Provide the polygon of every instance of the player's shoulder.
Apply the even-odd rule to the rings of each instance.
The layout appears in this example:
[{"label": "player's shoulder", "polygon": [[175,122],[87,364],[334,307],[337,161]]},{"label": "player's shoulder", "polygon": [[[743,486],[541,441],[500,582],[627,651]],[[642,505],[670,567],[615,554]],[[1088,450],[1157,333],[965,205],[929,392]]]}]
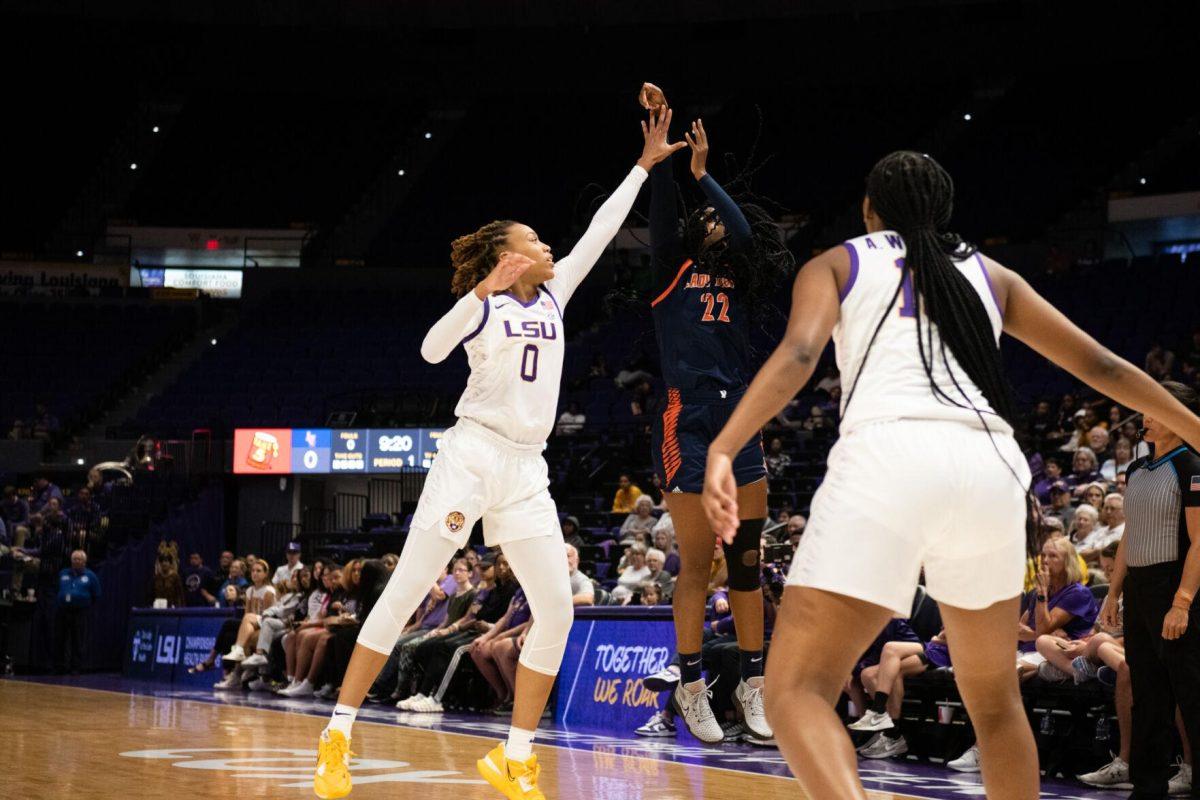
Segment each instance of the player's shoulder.
[{"label": "player's shoulder", "polygon": [[899,233],[889,230],[884,230],[865,234],[842,242],[842,249],[846,250],[851,257],[860,257],[871,254],[882,254],[892,252],[903,253],[906,247],[902,237]]}]

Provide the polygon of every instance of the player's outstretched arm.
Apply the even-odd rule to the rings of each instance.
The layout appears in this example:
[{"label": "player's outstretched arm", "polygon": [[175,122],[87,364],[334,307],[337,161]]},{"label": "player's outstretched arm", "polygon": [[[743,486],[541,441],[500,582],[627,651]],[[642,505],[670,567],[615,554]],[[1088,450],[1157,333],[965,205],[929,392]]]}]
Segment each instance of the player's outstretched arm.
[{"label": "player's outstretched arm", "polygon": [[587,275],[607,246],[616,235],[631,209],[641,186],[654,166],[687,145],[683,142],[667,143],[667,134],[672,113],[668,108],[664,113],[653,115],[649,123],[642,121],[644,144],[643,151],[635,166],[616,190],[598,209],[586,231],[569,254],[558,264],[552,286],[561,306],[565,306],[575,290]]},{"label": "player's outstretched arm", "polygon": [[465,294],[448,312],[433,325],[422,342],[420,353],[428,363],[440,363],[469,335],[480,328],[486,321],[488,297],[493,293],[507,290],[534,262],[529,258],[520,254],[504,252],[491,272],[470,291]]},{"label": "player's outstretched arm", "polygon": [[794,282],[790,315],[786,331],[782,340],[757,374],[721,432],[709,447],[702,503],[713,530],[727,542],[731,542],[738,526],[737,491],[732,469],[732,459],[761,429],[764,424],[781,411],[810,378],[838,319],[840,307],[836,270],[838,259],[849,260],[845,247],[831,249],[811,260],[801,269]]},{"label": "player's outstretched arm", "polygon": [[1021,276],[988,259],[989,271],[1000,283],[1005,295],[1003,330],[1099,392],[1123,405],[1160,420],[1194,448],[1200,447],[1200,419],[1172,396],[1147,374],[1109,350],[1078,327],[1039,294]]},{"label": "player's outstretched arm", "polygon": [[751,228],[740,208],[713,177],[708,173],[706,168],[709,151],[709,145],[706,132],[701,119],[693,121],[690,134],[685,132],[684,136],[691,150],[690,169],[716,214],[725,226],[730,245],[734,247],[740,247],[749,243],[751,236]]}]

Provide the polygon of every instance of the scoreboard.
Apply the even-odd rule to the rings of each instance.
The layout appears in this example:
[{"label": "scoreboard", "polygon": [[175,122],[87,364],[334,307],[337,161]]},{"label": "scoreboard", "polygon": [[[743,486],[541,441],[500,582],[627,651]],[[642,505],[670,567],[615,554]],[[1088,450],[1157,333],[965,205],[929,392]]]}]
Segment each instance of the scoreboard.
[{"label": "scoreboard", "polygon": [[413,428],[395,429],[330,429],[324,428],[302,429],[244,428],[235,430],[232,467],[235,474],[324,474],[344,473],[375,474],[429,469],[436,455],[444,429]]}]

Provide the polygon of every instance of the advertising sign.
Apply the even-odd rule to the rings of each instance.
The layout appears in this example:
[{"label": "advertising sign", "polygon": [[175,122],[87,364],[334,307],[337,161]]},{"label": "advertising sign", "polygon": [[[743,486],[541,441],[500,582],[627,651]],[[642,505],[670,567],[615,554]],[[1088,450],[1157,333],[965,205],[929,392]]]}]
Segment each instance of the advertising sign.
[{"label": "advertising sign", "polygon": [[292,429],[265,429],[239,429],[235,430],[233,457],[233,471],[237,474],[290,474],[292,470]]},{"label": "advertising sign", "polygon": [[661,618],[597,619],[577,618],[571,630],[567,649],[561,670],[555,720],[566,725],[577,725],[617,730],[632,730],[641,725],[656,711],[665,707],[668,695],[652,692],[643,685],[644,678],[665,668],[674,656],[674,631],[669,608],[665,607]]}]

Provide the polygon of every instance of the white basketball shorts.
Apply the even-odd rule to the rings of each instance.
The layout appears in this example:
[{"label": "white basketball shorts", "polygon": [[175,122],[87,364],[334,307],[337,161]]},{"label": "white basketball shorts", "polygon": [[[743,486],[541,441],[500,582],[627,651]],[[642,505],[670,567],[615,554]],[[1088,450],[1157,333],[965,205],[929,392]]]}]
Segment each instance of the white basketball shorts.
[{"label": "white basketball shorts", "polygon": [[978,610],[1022,593],[1026,561],[1025,492],[1031,474],[1015,440],[1009,435],[949,421],[902,419],[864,425],[843,436],[829,452],[827,475],[814,496],[809,521],[797,549],[787,583],[849,596],[891,609],[897,616],[908,617],[922,568],[928,593],[938,601],[963,609]]},{"label": "white basketball shorts", "polygon": [[482,518],[485,543],[490,547],[508,542],[559,533],[560,528],[555,504],[549,492],[548,468],[542,453],[543,445],[523,445],[511,442],[479,424],[467,419],[460,419],[442,438],[439,450],[425,482],[411,526],[413,533],[434,529],[460,547],[465,546],[475,522]]}]

